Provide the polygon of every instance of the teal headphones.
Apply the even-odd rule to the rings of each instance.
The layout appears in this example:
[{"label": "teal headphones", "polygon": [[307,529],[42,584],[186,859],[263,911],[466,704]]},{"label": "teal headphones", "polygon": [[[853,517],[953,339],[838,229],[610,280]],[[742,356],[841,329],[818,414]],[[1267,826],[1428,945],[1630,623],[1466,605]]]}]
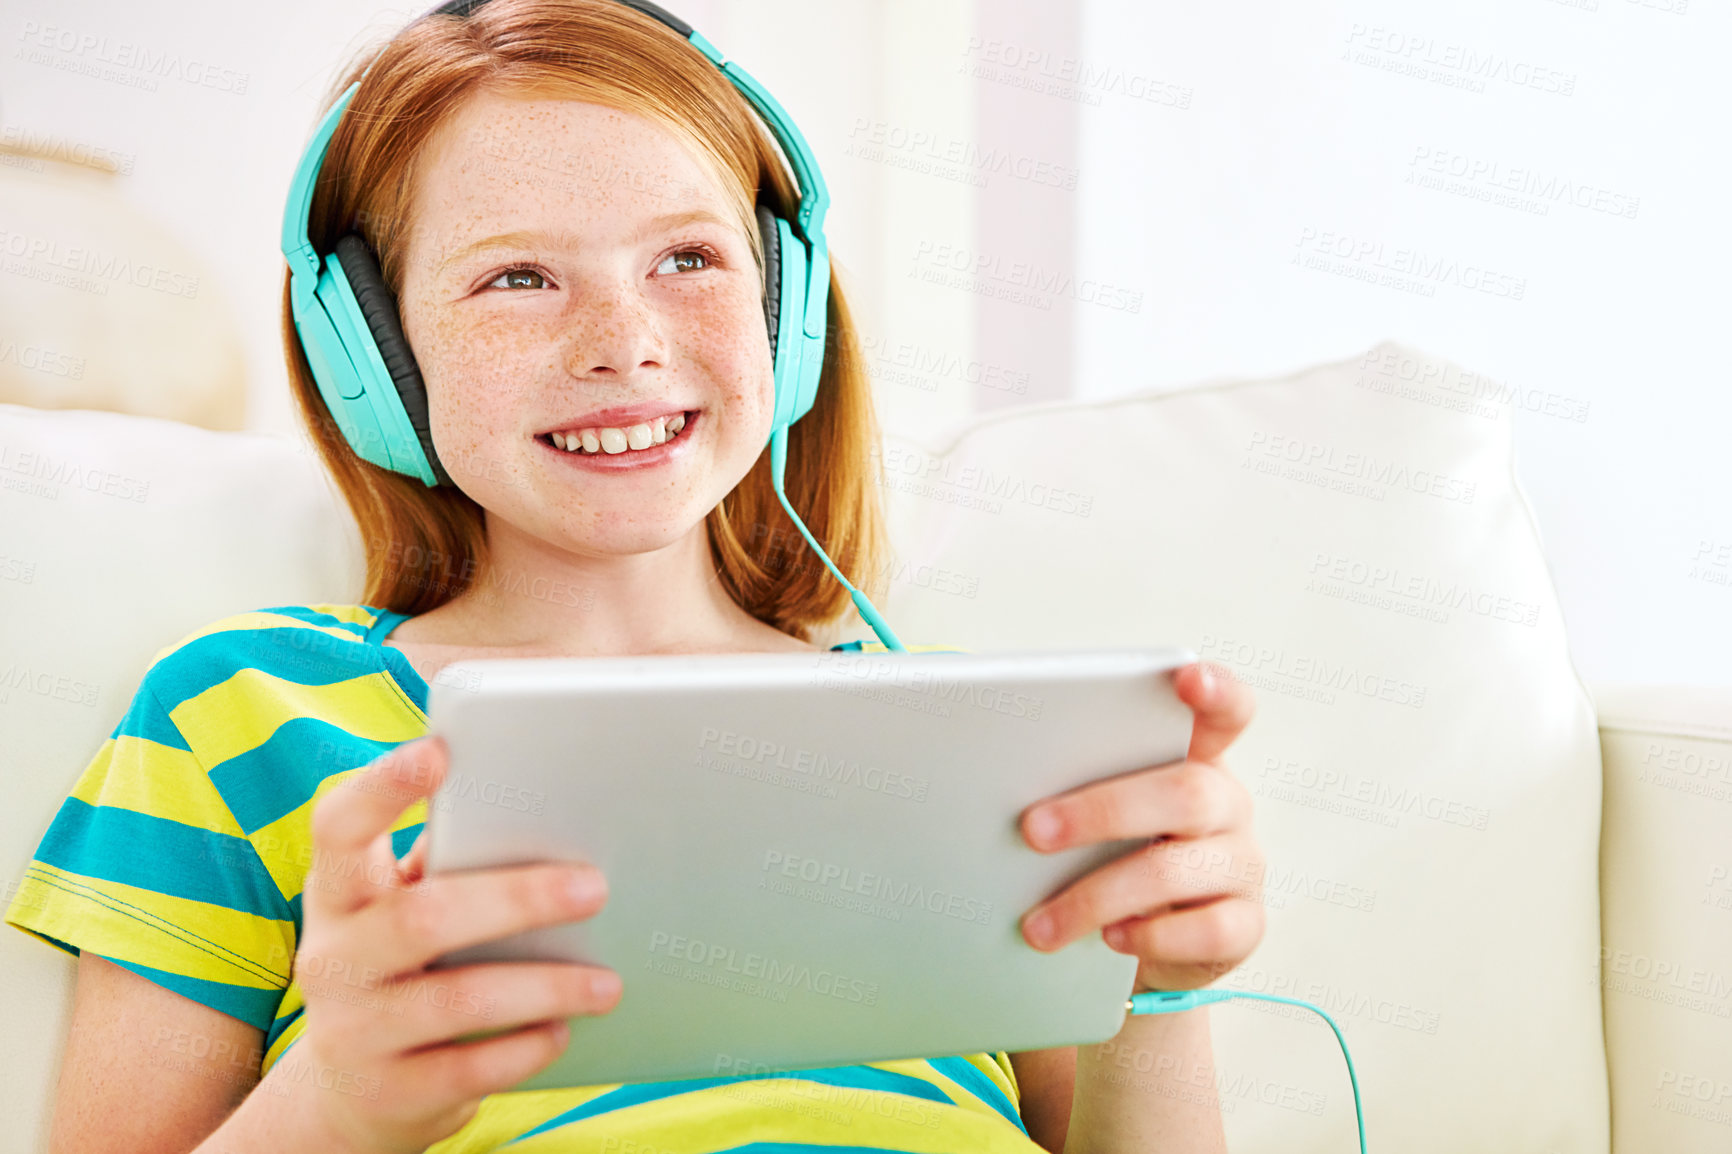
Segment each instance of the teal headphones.
[{"label": "teal headphones", "polygon": [[[286,205],[281,246],[291,270],[290,301],[295,328],[322,397],[346,440],[362,458],[384,469],[417,478],[430,487],[455,485],[433,449],[424,383],[401,324],[394,297],[364,239],[352,229],[321,257],[308,236],[308,214],[315,182],[336,125],[360,84],[356,81],[336,101],[316,129],[295,171]],[[772,488],[802,536],[850,593],[860,615],[892,652],[905,649],[870,601],[842,575],[790,505],[783,489],[789,426],[810,411],[818,391],[825,350],[830,263],[823,225],[830,198],[815,158],[799,130],[776,100],[753,78],[686,23],[647,0],[617,0],[673,29],[715,64],[765,120],[791,164],[801,197],[792,223],[760,200],[754,209],[764,253],[764,307],[774,367],[774,410],[770,440]],[[467,16],[487,0],[450,0],[425,15]]]}]

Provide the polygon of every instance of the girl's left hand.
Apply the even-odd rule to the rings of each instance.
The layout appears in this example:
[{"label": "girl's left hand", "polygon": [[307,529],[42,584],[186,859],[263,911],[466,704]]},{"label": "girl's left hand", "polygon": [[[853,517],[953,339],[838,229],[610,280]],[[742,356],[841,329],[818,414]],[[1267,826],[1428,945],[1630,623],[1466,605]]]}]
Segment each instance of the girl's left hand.
[{"label": "girl's left hand", "polygon": [[1021,816],[1022,835],[1032,848],[1046,853],[1117,839],[1148,837],[1151,843],[1096,868],[1029,912],[1022,924],[1025,941],[1047,953],[1100,929],[1109,947],[1140,959],[1134,992],[1192,989],[1213,982],[1244,960],[1261,940],[1264,927],[1262,892],[1265,862],[1251,829],[1252,802],[1248,791],[1221,761],[1221,755],[1250,722],[1256,706],[1251,691],[1221,666],[1194,664],[1175,670],[1175,691],[1196,717],[1187,759],[1131,772],[1034,803]]}]

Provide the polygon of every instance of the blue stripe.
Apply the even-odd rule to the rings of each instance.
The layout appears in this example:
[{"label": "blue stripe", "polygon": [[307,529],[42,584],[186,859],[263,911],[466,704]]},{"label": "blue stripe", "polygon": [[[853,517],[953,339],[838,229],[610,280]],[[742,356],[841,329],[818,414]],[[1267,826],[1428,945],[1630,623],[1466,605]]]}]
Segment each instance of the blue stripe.
[{"label": "blue stripe", "polygon": [[511,1140],[520,1141],[557,1127],[632,1106],[716,1086],[781,1078],[802,1080],[835,1086],[894,1093],[950,1105],[955,1103],[938,1086],[917,1077],[867,1066],[856,1065],[823,1069],[775,1072],[769,1074],[681,1080],[624,1085],[552,1118]]},{"label": "blue stripe", "polygon": [[34,856],[39,861],[70,873],[111,881],[175,897],[212,904],[271,919],[287,919],[291,909],[249,841],[148,814],[111,806],[93,806],[75,797],[66,798]]},{"label": "blue stripe", "polygon": [[428,712],[431,688],[409,662],[400,649],[381,645],[377,649],[388,671],[423,714]]},{"label": "blue stripe", "polygon": [[1016,1125],[1026,1134],[1026,1129],[1017,1110],[1005,1093],[977,1067],[961,1056],[928,1059],[928,1065],[955,1081]]},{"label": "blue stripe", "polygon": [[404,857],[412,847],[416,838],[424,827],[425,822],[413,824],[392,832],[393,854],[399,858]]},{"label": "blue stripe", "polygon": [[404,691],[422,712],[426,713],[429,707],[430,687],[409,662],[401,650],[384,644],[384,638],[412,615],[390,610],[376,610],[370,606],[361,607],[376,614],[373,626],[366,631],[364,638],[367,644],[376,648],[387,669]]},{"label": "blue stripe", "polygon": [[244,832],[249,835],[291,813],[312,798],[320,784],[329,776],[365,765],[403,742],[382,742],[356,737],[345,729],[317,717],[301,716],[284,722],[262,744],[210,767],[209,776]]},{"label": "blue stripe", "polygon": [[261,1030],[269,1028],[284,991],[256,989],[185,976],[114,958],[107,958],[113,963],[138,974],[178,994],[227,1014]]},{"label": "blue stripe", "polygon": [[256,668],[288,682],[317,687],[380,671],[379,649],[363,644],[359,633],[343,638],[300,626],[286,624],[279,627],[226,629],[188,642],[152,666],[145,679],[167,711],[227,680],[243,668]]},{"label": "blue stripe", "polygon": [[395,627],[412,615],[392,610],[378,608],[362,604],[361,608],[374,615],[374,622],[363,634],[364,641],[371,645],[380,645],[385,635],[389,634]]},{"label": "blue stripe", "polygon": [[[286,605],[263,608],[255,611],[294,618],[316,626],[327,628],[333,627],[353,633],[358,638],[364,637],[367,628],[363,625],[343,620],[329,613],[317,612],[307,606],[299,605]],[[358,606],[373,613],[371,607]]]},{"label": "blue stripe", "polygon": [[268,1051],[285,1032],[302,1016],[305,1008],[304,1004],[295,1009],[285,1016],[274,1018],[269,1027],[262,1047],[263,1051]]},{"label": "blue stripe", "polygon": [[169,716],[168,710],[152,688],[152,676],[147,674],[145,682],[135,694],[125,714],[110,733],[111,738],[126,736],[143,739],[165,747],[190,752],[190,745]]},{"label": "blue stripe", "polygon": [[[28,931],[37,934],[51,943],[55,946],[76,957],[81,953],[78,947],[37,929]],[[9,920],[7,924],[16,924]]]}]

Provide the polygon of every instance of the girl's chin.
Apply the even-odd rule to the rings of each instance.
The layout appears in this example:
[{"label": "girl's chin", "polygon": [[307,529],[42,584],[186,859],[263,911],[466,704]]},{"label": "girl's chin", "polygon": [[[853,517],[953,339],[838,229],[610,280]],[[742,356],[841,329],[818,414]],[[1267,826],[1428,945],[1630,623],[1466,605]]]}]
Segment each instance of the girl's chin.
[{"label": "girl's chin", "polygon": [[646,500],[641,495],[618,499],[587,497],[550,507],[542,503],[538,520],[543,534],[552,542],[576,553],[592,556],[631,556],[662,550],[696,533],[703,534],[709,507],[696,500],[667,498]]}]

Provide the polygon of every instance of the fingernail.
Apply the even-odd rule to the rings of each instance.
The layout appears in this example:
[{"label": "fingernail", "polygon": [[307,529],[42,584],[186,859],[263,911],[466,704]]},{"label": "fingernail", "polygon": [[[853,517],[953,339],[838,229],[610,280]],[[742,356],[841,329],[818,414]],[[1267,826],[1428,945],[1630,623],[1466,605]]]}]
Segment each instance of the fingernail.
[{"label": "fingernail", "polygon": [[1060,834],[1062,823],[1058,816],[1049,809],[1040,809],[1029,815],[1028,828],[1030,839],[1039,845],[1046,846],[1055,842]]},{"label": "fingernail", "polygon": [[610,1000],[619,994],[623,984],[617,973],[610,971],[601,971],[592,974],[590,981],[592,994],[597,1000]]},{"label": "fingernail", "polygon": [[1025,924],[1025,934],[1034,945],[1044,945],[1050,942],[1055,932],[1055,920],[1049,912],[1043,911],[1030,917]]},{"label": "fingernail", "polygon": [[1199,667],[1198,685],[1201,692],[1205,694],[1212,693],[1216,687],[1216,677],[1207,665]]},{"label": "fingernail", "polygon": [[568,893],[574,903],[580,906],[588,906],[600,895],[601,886],[592,874],[585,872],[572,874],[567,883]]}]

